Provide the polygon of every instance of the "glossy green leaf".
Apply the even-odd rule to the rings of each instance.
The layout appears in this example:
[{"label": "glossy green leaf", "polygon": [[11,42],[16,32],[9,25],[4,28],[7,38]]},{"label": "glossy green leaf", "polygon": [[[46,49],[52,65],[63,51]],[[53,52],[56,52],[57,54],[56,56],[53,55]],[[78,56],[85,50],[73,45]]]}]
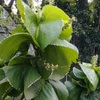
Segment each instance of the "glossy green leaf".
[{"label": "glossy green leaf", "polygon": [[39,94],[35,99],[36,100],[42,100],[40,99],[45,100],[59,100],[53,88],[50,84],[46,82]]},{"label": "glossy green leaf", "polygon": [[85,79],[86,77],[84,73],[80,70],[74,67],[73,69],[73,73],[75,76],[76,77],[80,79]]},{"label": "glossy green leaf", "polygon": [[45,83],[46,82],[42,79],[40,79],[38,80],[29,87],[30,88],[24,89],[24,92],[25,98],[29,100],[30,99],[32,99],[36,97],[39,93],[43,87]]},{"label": "glossy green leaf", "polygon": [[[17,34],[13,35],[3,40],[0,44],[0,52],[3,52],[1,53],[0,54],[0,59],[3,60],[3,64],[4,63],[10,60],[15,54],[19,48],[21,44],[22,43],[26,41],[28,41],[33,42],[31,36],[27,34]],[[0,64],[2,63],[1,61]],[[17,40],[19,41],[16,41]]]},{"label": "glossy green leaf", "polygon": [[69,92],[69,95],[68,100],[81,100],[79,98],[82,90],[83,89],[69,81],[66,81],[65,84]]},{"label": "glossy green leaf", "polygon": [[59,81],[50,80],[49,83],[50,81],[50,83],[53,87],[57,95],[58,99],[59,100],[70,100],[68,99],[67,99],[69,94],[68,95],[68,91],[64,84]]},{"label": "glossy green leaf", "polygon": [[43,49],[53,42],[56,38],[57,39],[60,34],[62,30],[63,24],[62,20],[57,20],[53,21],[40,24],[39,28],[39,32],[37,36],[37,39],[36,39],[40,45],[41,49]]},{"label": "glossy green leaf", "polygon": [[60,19],[64,20],[68,22],[70,18],[69,17],[64,11],[55,6],[49,5],[45,5],[47,6],[44,6],[42,11],[42,15],[44,19],[43,20],[47,22],[48,21],[59,20]]},{"label": "glossy green leaf", "polygon": [[85,65],[83,64],[79,64],[82,70],[86,76],[90,83],[90,88],[91,90],[95,90],[97,87],[99,80],[97,75],[95,71],[89,67],[88,66],[87,67],[85,63]]}]

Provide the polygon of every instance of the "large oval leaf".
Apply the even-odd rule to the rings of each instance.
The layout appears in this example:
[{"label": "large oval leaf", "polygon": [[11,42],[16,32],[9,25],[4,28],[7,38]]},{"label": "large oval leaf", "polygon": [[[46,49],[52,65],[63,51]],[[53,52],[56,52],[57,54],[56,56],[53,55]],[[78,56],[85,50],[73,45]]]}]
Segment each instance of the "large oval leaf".
[{"label": "large oval leaf", "polygon": [[78,57],[78,51],[76,47],[68,42],[64,40],[56,40],[58,41],[54,41],[51,46],[50,44],[45,50],[43,53],[43,59],[47,61],[46,62],[50,64],[50,68],[54,69],[53,70],[53,72],[51,76],[50,77],[54,79],[58,79],[58,80],[64,77],[65,75],[69,70],[70,66],[72,62],[76,62],[76,60]]},{"label": "large oval leaf", "polygon": [[8,61],[10,60],[8,59],[11,59],[17,51],[19,48],[21,44],[22,43],[26,41],[30,42],[29,41],[32,43],[33,41],[31,36],[27,34],[16,34],[14,35],[13,35],[3,40],[0,44],[0,60],[1,60],[0,64],[2,64]]},{"label": "large oval leaf", "polygon": [[40,45],[41,49],[43,49],[53,42],[56,38],[57,39],[60,34],[62,30],[63,24],[62,20],[56,20],[54,21],[48,22],[40,24],[39,28],[38,32],[39,31],[38,35],[37,35],[36,39]]}]

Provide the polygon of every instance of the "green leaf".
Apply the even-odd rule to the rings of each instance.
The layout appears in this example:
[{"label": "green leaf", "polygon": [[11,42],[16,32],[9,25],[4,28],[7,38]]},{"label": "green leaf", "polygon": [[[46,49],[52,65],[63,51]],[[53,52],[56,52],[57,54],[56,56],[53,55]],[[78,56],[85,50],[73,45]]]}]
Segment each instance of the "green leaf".
[{"label": "green leaf", "polygon": [[83,89],[69,81],[66,81],[65,84],[69,92],[69,95],[68,100],[81,100],[79,98],[82,90]]},{"label": "green leaf", "polygon": [[45,62],[42,60],[38,60],[38,62],[37,63],[39,72],[44,79],[47,80],[49,76],[50,76],[52,72],[51,69],[45,68],[47,67]]},{"label": "green leaf", "polygon": [[[13,35],[3,40],[0,44],[0,52],[3,52],[1,53],[0,54],[0,59],[4,61],[3,62],[4,65],[4,63],[9,61],[15,54],[19,48],[21,44],[22,43],[26,41],[28,41],[32,43],[33,41],[31,36],[27,34],[17,34]],[[2,63],[2,62],[0,62],[1,65]]]},{"label": "green leaf", "polygon": [[0,100],[4,100],[3,97],[5,95],[7,91],[10,87],[10,86],[8,82],[4,82],[6,83],[0,84]]},{"label": "green leaf", "polygon": [[74,67],[73,69],[73,73],[75,76],[76,77],[80,79],[85,79],[86,77],[84,73],[80,70]]},{"label": "green leaf", "polygon": [[60,34],[59,38],[62,39],[69,41],[70,39],[69,38],[71,37],[72,31],[72,26],[70,24],[69,26],[62,30],[61,34]]},{"label": "green leaf", "polygon": [[13,88],[14,87],[16,90],[21,91],[25,88],[25,89],[30,87],[33,83],[39,79],[40,79],[41,76],[40,76],[35,68],[31,66],[27,65],[15,65],[11,66],[7,66],[5,72],[7,77],[9,81]]},{"label": "green leaf", "polygon": [[32,36],[34,36],[36,31],[37,23],[37,18],[33,11],[32,11],[30,7],[20,0],[17,0],[17,5],[20,12],[22,18],[24,22],[24,24],[26,27],[26,28]]},{"label": "green leaf", "polygon": [[35,83],[34,83],[28,88],[23,90],[25,91],[24,92],[25,98],[29,100],[29,99],[33,99],[34,98],[38,95],[45,83],[46,82],[42,79],[37,80]]},{"label": "green leaf", "polygon": [[4,79],[5,78],[5,74],[3,70],[1,68],[0,71],[0,81]]},{"label": "green leaf", "polygon": [[87,66],[85,65],[87,64],[79,64],[82,70],[86,76],[90,83],[90,88],[91,90],[95,90],[97,87],[99,80],[97,75],[95,71],[89,67]]},{"label": "green leaf", "polygon": [[91,92],[88,94],[84,93],[86,92],[84,91],[81,93],[80,98],[79,100],[100,100],[100,91],[96,90],[97,91]]},{"label": "green leaf", "polygon": [[24,21],[24,8],[22,0],[17,0],[17,6],[21,16]]},{"label": "green leaf", "polygon": [[37,70],[35,69],[37,68],[31,67],[28,71],[26,75],[25,76],[24,83],[24,87],[25,89],[28,88],[34,83],[41,78],[41,77]]},{"label": "green leaf", "polygon": [[47,22],[50,21],[57,20],[61,19],[67,21],[68,22],[70,18],[69,17],[64,11],[59,8],[55,6],[49,5],[47,5],[43,7],[42,11],[42,15],[44,19],[43,20]]},{"label": "green leaf", "polygon": [[29,66],[23,65],[14,65],[12,66],[7,66],[5,72],[6,75],[9,81],[11,86],[15,88],[16,90],[21,91],[23,90],[24,86],[24,84],[23,84],[25,72],[25,68]]},{"label": "green leaf", "polygon": [[72,62],[76,62],[76,60],[78,57],[78,51],[76,47],[70,43],[64,40],[56,40],[58,41],[53,41],[55,42],[51,44],[53,45],[49,45],[45,50],[43,53],[43,59],[46,60],[47,63],[49,63],[50,67],[53,71],[52,76],[51,75],[52,79],[54,76],[54,79],[60,79],[64,77],[65,75],[69,70],[70,66]]},{"label": "green leaf", "polygon": [[56,21],[52,21],[40,24],[39,28],[39,32],[36,38],[36,39],[40,45],[40,48],[43,49],[53,42],[56,38],[57,39],[60,34],[62,30],[63,24],[62,20],[54,20]]},{"label": "green leaf", "polygon": [[[54,70],[53,71],[51,75],[50,74],[49,79],[58,80],[63,79],[61,78],[65,78],[64,77],[68,72],[70,68],[70,65],[66,64],[68,65],[61,67],[57,68]],[[56,67],[56,66],[55,65],[55,67]]]},{"label": "green leaf", "polygon": [[59,100],[70,100],[68,99],[67,99],[69,94],[68,95],[68,91],[64,84],[59,81],[55,81],[51,80],[49,81],[50,83],[53,87],[57,95],[58,99]]},{"label": "green leaf", "polygon": [[42,100],[40,99],[45,100],[59,100],[53,88],[50,84],[46,82],[39,94],[35,99],[36,100]]},{"label": "green leaf", "polygon": [[18,26],[10,32],[13,34],[20,33],[27,33],[27,30],[22,26],[20,25]]}]

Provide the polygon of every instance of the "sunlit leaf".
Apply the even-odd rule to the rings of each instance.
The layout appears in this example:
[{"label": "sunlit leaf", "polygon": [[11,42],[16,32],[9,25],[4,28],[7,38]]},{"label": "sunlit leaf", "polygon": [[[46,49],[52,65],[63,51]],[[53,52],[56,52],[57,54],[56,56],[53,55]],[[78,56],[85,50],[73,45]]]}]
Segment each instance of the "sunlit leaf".
[{"label": "sunlit leaf", "polygon": [[[21,44],[22,43],[26,41],[28,41],[32,43],[33,42],[31,36],[27,34],[17,34],[13,35],[3,40],[0,44],[0,53],[1,51],[0,55],[0,59],[3,60],[3,64],[4,63],[10,60],[15,54],[19,48]],[[1,61],[0,64],[2,63]]]}]

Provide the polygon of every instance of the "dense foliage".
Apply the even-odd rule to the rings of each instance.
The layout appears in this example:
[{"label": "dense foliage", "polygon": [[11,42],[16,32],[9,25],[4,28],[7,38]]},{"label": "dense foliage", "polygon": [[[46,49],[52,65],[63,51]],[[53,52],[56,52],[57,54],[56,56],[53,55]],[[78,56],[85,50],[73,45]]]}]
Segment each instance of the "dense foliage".
[{"label": "dense foliage", "polygon": [[69,16],[65,14],[62,10],[56,7],[51,5],[47,5],[43,7],[41,11],[37,12],[32,11],[32,9],[21,0],[17,0],[17,5],[21,18],[22,23],[13,30],[12,31],[12,35],[4,39],[0,44],[0,75],[0,96],[1,100],[4,100],[8,98],[11,100],[11,99],[15,99],[20,100],[25,99],[32,100],[30,99],[39,100],[51,100],[66,100],[68,97],[68,91],[64,84],[59,81],[61,79],[67,74],[69,70],[72,63],[77,61],[75,60],[78,59],[78,50],[73,44],[69,43],[72,31],[72,25],[71,25]]}]

